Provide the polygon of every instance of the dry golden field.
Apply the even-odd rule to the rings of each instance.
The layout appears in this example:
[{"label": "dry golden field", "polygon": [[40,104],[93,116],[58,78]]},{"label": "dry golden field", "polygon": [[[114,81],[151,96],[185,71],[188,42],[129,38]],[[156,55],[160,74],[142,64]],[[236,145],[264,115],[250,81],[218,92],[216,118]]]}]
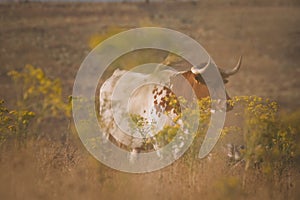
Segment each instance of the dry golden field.
[{"label": "dry golden field", "polygon": [[[90,51],[90,38],[96,35],[104,35],[113,29],[128,29],[147,26],[155,26],[174,29],[190,36],[202,44],[219,66],[229,68],[234,65],[241,54],[244,58],[242,67],[239,73],[232,77],[226,87],[231,97],[255,95],[269,98],[278,102],[281,114],[287,121],[291,117],[294,125],[300,123],[300,78],[300,3],[296,1],[258,1],[254,0],[248,1],[215,1],[183,2],[115,3],[0,3],[0,99],[4,99],[6,107],[11,110],[18,109],[16,104],[20,90],[6,73],[12,70],[20,71],[28,64],[42,69],[48,77],[61,79],[62,97],[65,102],[71,94],[74,80],[81,63]],[[71,118],[62,116],[47,117],[39,122],[35,117],[28,126],[28,137],[21,144],[13,138],[0,144],[0,199],[211,199],[300,199],[300,163],[296,156],[293,164],[279,178],[261,174],[258,170],[247,170],[246,184],[242,184],[246,174],[243,165],[234,166],[228,165],[226,158],[221,156],[211,161],[207,159],[191,161],[187,156],[159,171],[143,174],[129,174],[110,169],[93,158],[83,146],[74,129]],[[239,142],[243,136],[232,133],[225,136],[216,147],[216,151],[221,150],[223,145],[229,141]],[[233,113],[228,113],[226,124],[230,125],[241,122]],[[299,148],[299,138],[295,142]],[[296,130],[299,135],[299,124]]]}]

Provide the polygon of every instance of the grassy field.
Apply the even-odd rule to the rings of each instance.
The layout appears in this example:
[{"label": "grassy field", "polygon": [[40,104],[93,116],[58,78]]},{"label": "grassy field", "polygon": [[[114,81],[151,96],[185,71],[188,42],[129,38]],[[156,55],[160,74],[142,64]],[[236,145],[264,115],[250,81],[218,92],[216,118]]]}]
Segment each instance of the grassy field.
[{"label": "grassy field", "polygon": [[[29,64],[42,70],[50,80],[57,78],[61,80],[62,93],[58,101],[66,102],[71,94],[74,80],[81,63],[91,49],[90,39],[98,35],[107,36],[118,30],[147,26],[156,26],[169,28],[185,33],[201,43],[219,66],[228,69],[234,66],[239,56],[243,54],[244,60],[240,72],[231,78],[226,87],[231,97],[255,95],[272,99],[279,103],[279,113],[283,121],[294,126],[297,135],[299,135],[300,105],[299,96],[300,54],[300,4],[296,1],[252,1],[243,2],[235,1],[176,2],[138,3],[12,3],[0,4],[0,99],[4,99],[4,104],[9,110],[28,109],[34,105],[43,106],[32,101],[25,105],[20,96],[23,91],[7,74],[11,70],[21,71]],[[36,115],[24,129],[28,136],[19,138],[12,137],[0,144],[0,199],[300,199],[300,163],[296,155],[292,165],[286,166],[280,176],[266,173],[256,169],[247,170],[243,164],[233,167],[222,153],[223,145],[230,141],[240,142],[244,136],[239,133],[229,133],[219,142],[215,150],[216,158],[199,160],[190,159],[191,151],[181,159],[162,170],[145,174],[127,174],[109,168],[101,164],[87,152],[77,135],[71,118],[65,113],[52,114],[47,110],[43,117]],[[244,122],[231,111],[227,116],[226,125],[234,125]],[[299,138],[293,142],[299,147]],[[59,108],[65,109],[63,102]],[[42,100],[37,96],[36,101]]]}]

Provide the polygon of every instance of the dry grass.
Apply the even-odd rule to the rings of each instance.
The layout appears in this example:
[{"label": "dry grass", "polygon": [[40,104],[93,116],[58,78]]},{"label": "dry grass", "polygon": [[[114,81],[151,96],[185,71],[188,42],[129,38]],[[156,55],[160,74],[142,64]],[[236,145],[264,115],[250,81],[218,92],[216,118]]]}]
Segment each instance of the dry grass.
[{"label": "dry grass", "polygon": [[[245,189],[242,188],[243,166],[229,167],[225,160],[223,155],[215,156],[214,160],[210,163],[207,159],[194,162],[192,168],[182,159],[174,163],[170,166],[162,170],[145,174],[127,174],[110,169],[102,165],[85,152],[78,141],[67,144],[42,139],[28,142],[26,147],[18,149],[7,147],[1,148],[1,165],[0,169],[2,173],[0,180],[1,191],[0,195],[0,199],[104,199],[199,199],[199,197],[209,199],[296,199],[295,182],[297,177],[291,177],[291,186],[286,186],[286,180],[282,183],[273,183],[268,179],[254,172],[248,174],[247,185]],[[298,173],[294,170],[293,174]]]}]

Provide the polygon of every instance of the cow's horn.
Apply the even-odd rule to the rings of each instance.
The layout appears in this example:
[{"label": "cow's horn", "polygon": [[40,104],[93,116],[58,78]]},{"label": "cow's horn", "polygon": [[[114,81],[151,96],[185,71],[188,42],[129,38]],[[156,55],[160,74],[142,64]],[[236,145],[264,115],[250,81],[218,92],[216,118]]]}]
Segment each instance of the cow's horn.
[{"label": "cow's horn", "polygon": [[224,77],[227,77],[232,75],[238,72],[241,66],[242,58],[242,57],[241,55],[237,64],[234,68],[230,70],[224,70],[223,68],[221,72]]},{"label": "cow's horn", "polygon": [[193,66],[191,69],[191,70],[193,74],[201,74],[205,72],[205,71],[209,66],[211,62],[211,58],[209,56],[209,59],[206,65],[205,66],[200,68],[199,66]]}]

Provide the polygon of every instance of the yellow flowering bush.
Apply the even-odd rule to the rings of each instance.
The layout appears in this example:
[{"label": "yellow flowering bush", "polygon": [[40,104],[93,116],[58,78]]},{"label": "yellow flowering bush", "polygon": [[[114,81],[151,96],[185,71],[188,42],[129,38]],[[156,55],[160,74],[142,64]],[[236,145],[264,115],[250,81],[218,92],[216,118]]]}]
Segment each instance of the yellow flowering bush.
[{"label": "yellow flowering bush", "polygon": [[250,167],[259,169],[264,173],[270,175],[277,175],[281,176],[283,172],[291,166],[296,148],[296,130],[291,126],[283,122],[279,116],[277,103],[267,98],[263,98],[255,96],[243,96],[239,97],[235,97],[228,102],[233,106],[239,104],[243,105],[243,110],[244,124],[241,130],[244,136],[244,140],[246,148],[243,152],[243,156],[246,163],[245,167],[246,171]]},{"label": "yellow flowering bush", "polygon": [[63,101],[62,94],[62,90],[61,83],[59,79],[52,79],[46,76],[42,69],[33,67],[32,65],[26,65],[22,72],[18,72],[14,70],[9,72],[8,75],[11,76],[15,84],[17,91],[15,91],[19,94],[17,102],[18,109],[25,109],[34,111],[37,115],[39,121],[45,118],[50,117],[71,116],[71,106],[70,102],[66,103]]},{"label": "yellow flowering bush", "polygon": [[[254,169],[258,170],[264,174],[272,176],[275,175],[282,176],[285,170],[288,170],[292,165],[297,151],[297,132],[299,135],[299,129],[297,129],[298,123],[295,123],[294,120],[289,119],[285,120],[279,115],[279,107],[277,103],[269,99],[255,96],[239,96],[233,98],[227,102],[233,106],[242,109],[235,109],[231,111],[242,118],[243,124],[239,126],[224,127],[222,131],[222,136],[226,135],[229,132],[242,133],[245,148],[241,150],[242,160],[245,161],[245,172],[249,169]],[[184,156],[185,163],[193,163],[193,160],[196,159],[199,152],[199,148],[203,141],[205,134],[210,123],[211,109],[212,100],[208,97],[198,101],[199,110],[198,111],[186,109],[181,111],[180,115],[176,118],[175,123],[183,114],[196,117],[195,112],[199,112],[199,125],[197,133],[195,133],[194,138],[195,139],[192,145]],[[170,143],[177,134],[185,135],[180,129],[180,125],[176,124],[173,126],[166,126],[157,134],[155,138],[161,146]],[[178,106],[172,97],[169,104],[174,107],[175,110],[179,110]],[[185,126],[190,126],[189,124],[185,124]]]},{"label": "yellow flowering bush", "polygon": [[17,138],[19,142],[23,142],[25,138],[26,139],[28,131],[28,127],[30,123],[35,116],[35,113],[31,111],[23,110],[10,110],[4,106],[4,100],[0,100],[0,145],[10,138],[15,137]]},{"label": "yellow flowering bush", "polygon": [[89,46],[92,50],[94,48],[103,41],[116,34],[126,30],[125,28],[117,27],[109,27],[101,34],[95,34],[90,37],[89,42]]},{"label": "yellow flowering bush", "polygon": [[20,72],[13,70],[8,73],[14,82],[17,96],[16,103],[17,105],[15,109],[10,110],[4,106],[4,101],[0,99],[0,143],[4,142],[9,138],[17,139],[18,142],[23,143],[27,137],[29,132],[31,136],[33,133],[29,131],[29,126],[34,117],[36,121],[32,124],[33,128],[40,127],[42,121],[49,117],[59,118],[70,117],[71,115],[71,97],[69,102],[65,103],[62,97],[62,87],[59,79],[52,79],[46,76],[42,69],[34,67],[30,65],[26,65],[22,71]]}]

